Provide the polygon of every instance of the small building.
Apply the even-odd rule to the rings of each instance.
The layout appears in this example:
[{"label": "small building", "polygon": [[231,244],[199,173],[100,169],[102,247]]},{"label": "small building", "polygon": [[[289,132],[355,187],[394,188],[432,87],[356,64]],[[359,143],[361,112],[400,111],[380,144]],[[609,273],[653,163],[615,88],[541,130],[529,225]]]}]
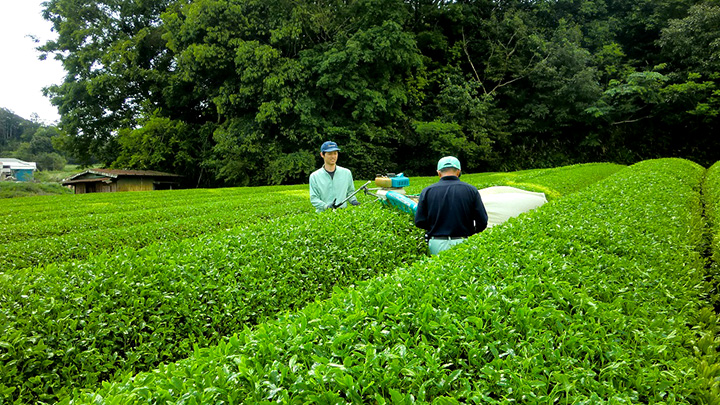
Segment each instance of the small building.
[{"label": "small building", "polygon": [[144,191],[177,189],[180,185],[180,178],[183,176],[156,171],[127,170],[109,169],[90,169],[75,175],[61,182],[65,186],[71,186],[76,194],[100,192]]},{"label": "small building", "polygon": [[13,158],[0,158],[0,162],[2,167],[0,173],[0,180],[9,180],[24,181],[24,182],[33,181],[34,173],[37,169],[37,164],[34,162],[27,162]]}]

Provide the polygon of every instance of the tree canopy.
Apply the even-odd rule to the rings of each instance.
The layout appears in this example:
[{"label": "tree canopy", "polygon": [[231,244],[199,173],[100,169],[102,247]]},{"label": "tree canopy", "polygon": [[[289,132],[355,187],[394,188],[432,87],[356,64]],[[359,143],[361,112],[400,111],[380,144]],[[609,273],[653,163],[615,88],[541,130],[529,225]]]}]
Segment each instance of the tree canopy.
[{"label": "tree canopy", "polygon": [[341,165],[351,168],[358,179],[387,171],[431,175],[437,158],[450,154],[460,157],[468,171],[514,170],[591,161],[612,161],[622,163],[663,156],[685,157],[707,166],[720,158],[720,140],[716,137],[720,104],[720,5],[719,1],[671,0],[313,0],[51,0],[45,3],[44,17],[53,23],[59,37],[40,46],[41,51],[62,61],[67,73],[64,82],[45,90],[61,113],[60,129],[67,135],[65,149],[81,162],[96,159],[110,166],[184,173],[193,185],[252,185],[306,182],[310,172],[320,165],[319,145],[329,138],[342,147]]}]

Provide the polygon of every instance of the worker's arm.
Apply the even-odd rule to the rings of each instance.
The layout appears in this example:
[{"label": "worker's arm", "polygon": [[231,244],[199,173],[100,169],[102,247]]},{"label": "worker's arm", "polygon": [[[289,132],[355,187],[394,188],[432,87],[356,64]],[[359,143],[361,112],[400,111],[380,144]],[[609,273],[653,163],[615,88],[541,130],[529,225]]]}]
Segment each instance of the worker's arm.
[{"label": "worker's arm", "polygon": [[321,186],[316,176],[311,175],[309,183],[310,197],[311,204],[315,207],[317,212],[323,211],[327,208],[327,204],[321,199]]},{"label": "worker's arm", "polygon": [[418,200],[417,208],[415,213],[414,220],[415,225],[419,228],[427,230],[429,229],[426,201],[424,189]]},{"label": "worker's arm", "polygon": [[488,219],[488,215],[485,208],[481,198],[479,192],[473,192],[476,198],[474,209],[475,213],[475,232],[479,233],[487,228]]}]

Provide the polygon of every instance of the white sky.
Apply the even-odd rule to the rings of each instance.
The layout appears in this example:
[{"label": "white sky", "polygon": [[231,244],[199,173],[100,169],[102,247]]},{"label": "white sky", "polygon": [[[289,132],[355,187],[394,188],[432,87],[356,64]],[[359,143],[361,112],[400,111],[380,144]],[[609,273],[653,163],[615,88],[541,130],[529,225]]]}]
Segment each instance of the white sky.
[{"label": "white sky", "polygon": [[40,53],[34,49],[39,45],[35,43],[27,35],[32,35],[40,39],[40,44],[56,37],[55,33],[51,31],[52,24],[41,17],[42,0],[0,0],[0,106],[5,108],[26,119],[30,119],[32,113],[37,113],[41,120],[50,125],[60,119],[57,110],[42,93],[42,88],[54,84],[60,84],[65,76],[60,62],[51,57],[44,61],[38,59]]}]

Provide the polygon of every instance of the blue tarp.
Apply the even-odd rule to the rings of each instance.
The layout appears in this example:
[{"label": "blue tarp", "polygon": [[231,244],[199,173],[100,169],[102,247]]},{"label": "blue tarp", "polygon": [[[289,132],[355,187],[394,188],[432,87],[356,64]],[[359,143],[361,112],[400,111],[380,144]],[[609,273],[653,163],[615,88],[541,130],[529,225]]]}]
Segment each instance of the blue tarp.
[{"label": "blue tarp", "polygon": [[17,181],[32,181],[33,179],[33,170],[29,169],[19,169],[15,170],[12,170],[13,174]]}]

